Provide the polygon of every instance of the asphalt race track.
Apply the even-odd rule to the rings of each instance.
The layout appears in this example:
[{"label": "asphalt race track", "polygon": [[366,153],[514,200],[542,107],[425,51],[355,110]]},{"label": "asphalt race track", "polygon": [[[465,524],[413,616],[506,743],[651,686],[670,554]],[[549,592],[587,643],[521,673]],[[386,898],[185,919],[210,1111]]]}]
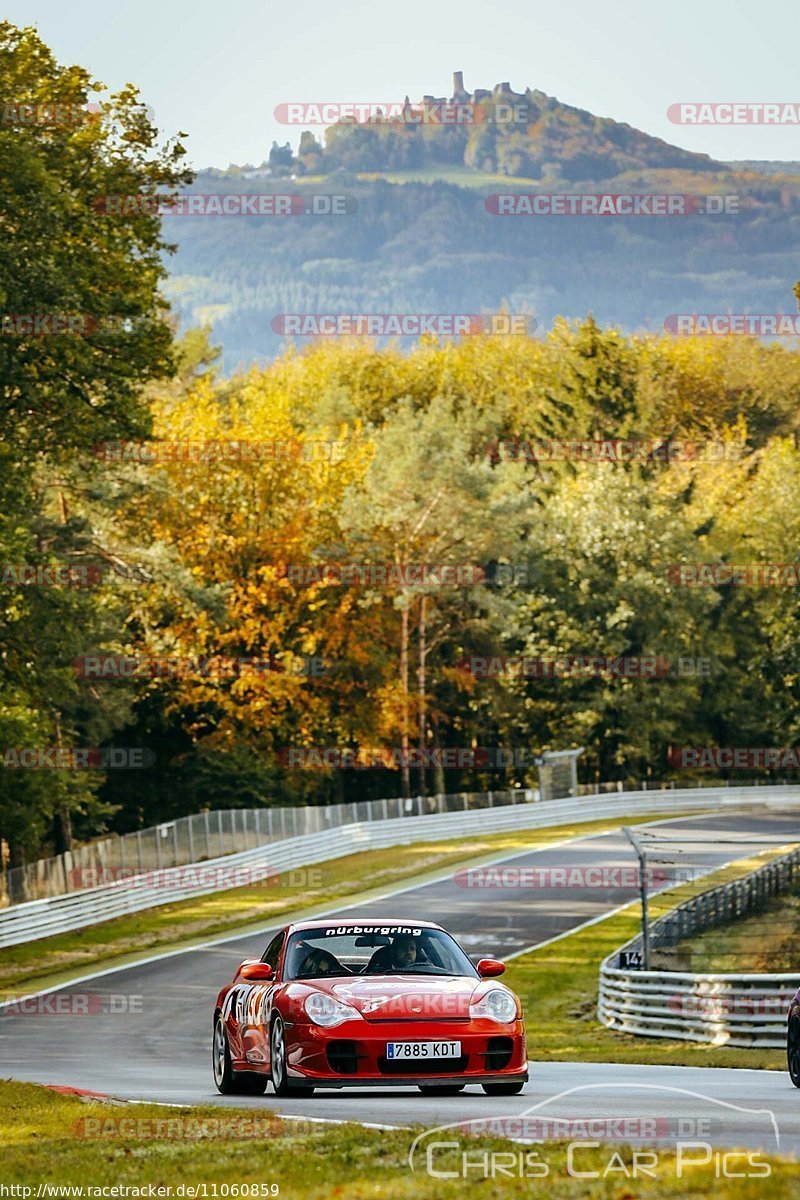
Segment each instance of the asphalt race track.
[{"label": "asphalt race track", "polygon": [[[3,1076],[173,1104],[205,1103],[275,1109],[287,1115],[399,1125],[423,1122],[427,1127],[483,1119],[512,1119],[528,1113],[528,1119],[653,1117],[655,1134],[645,1142],[691,1135],[719,1146],[743,1145],[800,1154],[800,1095],[784,1073],[743,1070],[536,1062],[536,1013],[526,1012],[532,1079],[519,1097],[487,1097],[477,1087],[455,1097],[422,1098],[416,1089],[322,1091],[307,1099],[278,1099],[269,1091],[265,1097],[221,1097],[214,1088],[210,1065],[211,1017],[216,994],[244,957],[261,957],[273,927],[266,926],[261,934],[223,940],[86,977],[52,995],[89,994],[88,1012],[0,1012],[0,1070]],[[340,914],[435,920],[455,934],[472,956],[507,957],[578,926],[636,898],[636,888],[466,888],[450,878],[401,890],[364,906],[335,909]],[[683,841],[681,860],[709,870],[762,847],[798,838],[798,815],[743,810],[659,824],[658,831]],[[504,861],[515,866],[635,866],[635,857],[623,833],[616,831],[514,856]],[[526,1127],[515,1128],[513,1121],[502,1132],[526,1137]]]}]

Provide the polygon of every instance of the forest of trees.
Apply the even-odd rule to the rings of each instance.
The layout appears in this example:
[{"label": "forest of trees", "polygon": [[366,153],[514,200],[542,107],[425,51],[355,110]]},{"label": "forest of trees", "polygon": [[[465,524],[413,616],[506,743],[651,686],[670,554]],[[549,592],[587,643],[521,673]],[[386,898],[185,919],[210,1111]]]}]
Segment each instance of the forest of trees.
[{"label": "forest of trees", "polygon": [[[132,88],[110,101],[102,120],[72,127],[0,128],[0,278],[4,314],[91,313],[94,325],[52,337],[15,332],[0,339],[0,673],[0,831],[16,862],[112,827],[123,831],[207,807],[325,802],[431,790],[521,786],[535,782],[534,753],[582,745],[584,779],[677,778],[669,749],[684,746],[792,746],[797,738],[800,641],[797,586],[683,584],[682,564],[793,564],[798,544],[800,357],[793,346],[766,346],[746,337],[627,336],[592,320],[557,321],[547,337],[424,338],[409,350],[357,341],[317,344],[226,378],[206,330],[177,335],[163,300],[167,251],[158,217],[144,211],[124,222],[97,213],[97,195],[174,190],[187,183],[179,140],[162,146]],[[496,769],[291,766],[287,751],[316,748],[362,749],[498,747],[522,751],[517,765]],[[85,106],[93,82],[77,68],[60,68],[35,33],[0,24],[0,68],[18,96]],[[543,677],[511,670],[475,671],[470,659],[655,656],[666,668],[645,679],[605,669]],[[152,764],[137,770],[22,769],[14,748],[144,747]],[[692,453],[622,463],[543,458],[529,448],[554,439],[572,442],[620,439],[692,444]],[[353,565],[471,567],[455,585],[347,576]],[[96,662],[145,663],[133,679]],[[678,661],[703,660],[703,669],[676,671]],[[217,669],[190,666],[219,656]]]},{"label": "forest of trees", "polygon": [[[670,314],[699,312],[770,313],[793,310],[785,259],[797,244],[800,225],[800,179],[723,171],[705,174],[674,170],[631,173],[581,190],[608,193],[669,193],[736,197],[736,212],[674,218],[656,217],[497,216],[486,210],[486,197],[504,190],[497,180],[470,184],[448,176],[428,182],[359,177],[345,171],[312,181],[253,178],[237,170],[200,173],[190,190],[205,194],[270,192],[345,197],[350,206],[345,214],[276,219],[256,216],[165,217],[165,234],[178,245],[165,291],[184,326],[209,323],[223,351],[222,367],[227,373],[279,354],[287,343],[272,326],[280,313],[495,312],[502,306],[534,315],[540,332],[548,330],[559,315],[578,320],[591,311],[600,324],[660,332]],[[530,184],[509,183],[509,192],[530,192]],[[577,187],[547,187],[539,190],[576,192]]]}]

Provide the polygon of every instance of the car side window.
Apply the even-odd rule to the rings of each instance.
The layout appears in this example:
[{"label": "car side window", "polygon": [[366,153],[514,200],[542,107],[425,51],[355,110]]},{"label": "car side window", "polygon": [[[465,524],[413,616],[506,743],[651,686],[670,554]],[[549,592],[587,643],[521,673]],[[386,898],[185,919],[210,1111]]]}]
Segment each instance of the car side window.
[{"label": "car side window", "polygon": [[263,956],[261,961],[270,965],[276,973],[284,938],[284,933],[282,930],[269,944]]}]

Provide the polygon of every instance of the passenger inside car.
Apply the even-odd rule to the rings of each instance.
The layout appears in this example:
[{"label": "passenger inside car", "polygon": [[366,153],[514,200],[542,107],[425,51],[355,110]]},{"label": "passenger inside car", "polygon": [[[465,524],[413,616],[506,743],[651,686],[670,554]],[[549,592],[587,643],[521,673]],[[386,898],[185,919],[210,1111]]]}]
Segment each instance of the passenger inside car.
[{"label": "passenger inside car", "polygon": [[301,959],[299,969],[292,973],[297,977],[316,977],[336,974],[341,975],[348,974],[349,970],[343,966],[335,956],[328,951],[321,948],[313,948],[309,950],[307,946],[301,943],[296,949],[300,953],[305,952],[305,956]]}]

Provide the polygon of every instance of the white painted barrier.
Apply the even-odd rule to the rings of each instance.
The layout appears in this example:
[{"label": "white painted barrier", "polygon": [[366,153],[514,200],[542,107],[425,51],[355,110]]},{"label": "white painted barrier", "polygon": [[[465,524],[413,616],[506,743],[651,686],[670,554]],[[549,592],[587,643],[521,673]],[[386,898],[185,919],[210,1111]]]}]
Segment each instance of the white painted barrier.
[{"label": "white painted barrier", "polygon": [[[742,1047],[780,1048],[786,1045],[786,1021],[790,1001],[800,985],[800,970],[788,973],[697,973],[668,970],[644,970],[618,967],[621,952],[631,949],[641,950],[641,937],[635,938],[606,958],[601,965],[598,1001],[598,1019],[610,1028],[634,1035]],[[770,897],[790,888],[797,879],[800,851],[794,850],[743,876],[702,893],[682,903],[650,926],[651,953],[671,948],[706,929],[721,927],[759,908]]]},{"label": "white painted barrier", "polygon": [[699,974],[659,971],[631,971],[612,968],[608,959],[601,966],[598,1017],[609,1028],[635,1035],[740,1047],[780,1048],[786,1045],[786,1022],[790,1000],[800,985],[800,972],[768,975],[754,974]]},{"label": "white painted barrier", "polygon": [[699,812],[746,806],[777,810],[800,806],[800,785],[682,789],[589,795],[539,803],[532,802],[460,812],[456,811],[348,824],[316,833],[292,837],[188,867],[170,868],[67,894],[23,903],[0,911],[0,948],[82,928],[158,905],[241,885],[235,876],[236,868],[282,872],[342,857],[362,850],[386,848],[429,840],[444,840],[513,830],[543,828],[573,822],[620,816],[644,816],[667,811]]}]

